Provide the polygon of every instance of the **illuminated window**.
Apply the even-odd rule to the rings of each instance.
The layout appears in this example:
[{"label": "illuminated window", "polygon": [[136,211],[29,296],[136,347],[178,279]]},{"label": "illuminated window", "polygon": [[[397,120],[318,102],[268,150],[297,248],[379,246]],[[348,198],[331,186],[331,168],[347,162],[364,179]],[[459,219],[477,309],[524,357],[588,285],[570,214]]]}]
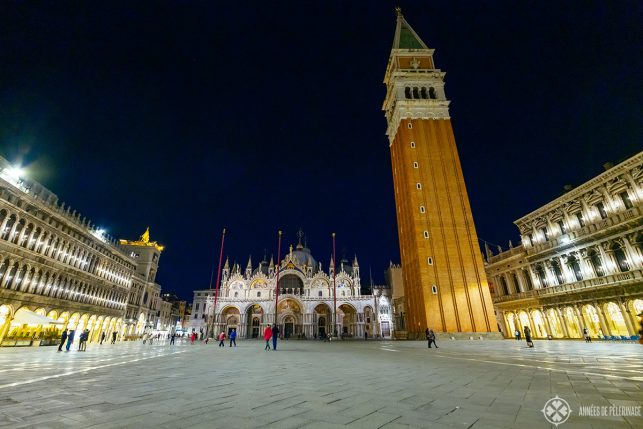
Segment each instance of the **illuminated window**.
[{"label": "illuminated window", "polygon": [[420,213],[425,213],[425,208],[424,206],[420,206]]},{"label": "illuminated window", "polygon": [[417,183],[416,186],[416,187],[418,190],[422,189],[422,187],[421,183]]},{"label": "illuminated window", "polygon": [[408,129],[412,129],[413,128],[413,124],[409,122],[407,125]]},{"label": "illuminated window", "polygon": [[624,191],[619,194],[619,195],[621,198],[626,209],[631,209],[633,206],[631,200],[627,191]]},{"label": "illuminated window", "polygon": [[438,290],[437,286],[436,285],[432,285],[432,292],[433,294],[437,294]]},{"label": "illuminated window", "polygon": [[602,220],[607,218],[607,212],[606,212],[604,204],[601,202],[599,202],[596,206],[597,209]]},{"label": "illuminated window", "polygon": [[411,148],[415,148],[416,146],[415,147],[415,142],[412,141],[410,144],[411,146]]},{"label": "illuminated window", "polygon": [[433,265],[433,261],[432,257],[428,257],[427,262],[428,260],[428,265]]},{"label": "illuminated window", "polygon": [[424,238],[427,239],[429,238],[429,233],[428,231],[424,231]]},{"label": "illuminated window", "polygon": [[418,162],[413,162],[413,167],[417,169],[418,167],[419,169],[419,165]]},{"label": "illuminated window", "polygon": [[576,216],[580,227],[584,227],[585,225],[585,221],[584,223],[583,217],[581,212],[577,212],[579,213],[576,213]]}]

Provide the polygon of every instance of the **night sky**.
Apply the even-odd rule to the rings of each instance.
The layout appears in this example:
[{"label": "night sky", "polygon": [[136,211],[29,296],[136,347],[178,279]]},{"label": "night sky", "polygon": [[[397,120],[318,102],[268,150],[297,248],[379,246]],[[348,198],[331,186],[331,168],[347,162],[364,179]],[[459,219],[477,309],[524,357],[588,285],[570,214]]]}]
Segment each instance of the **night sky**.
[{"label": "night sky", "polygon": [[[141,2],[53,2],[3,2],[0,15],[0,156],[24,164],[31,176],[116,238],[136,239],[149,224],[152,238],[166,245],[157,279],[164,289],[191,300],[193,289],[208,288],[223,226],[228,229],[225,253],[244,267],[251,253],[255,265],[265,254],[276,254],[278,229],[284,230],[283,254],[301,226],[314,255],[327,270],[332,230],[337,233],[338,257],[358,255],[365,284],[370,266],[376,282],[381,283],[389,260],[399,261],[390,157],[381,105],[386,91],[382,81],[394,34],[395,18],[393,2]],[[602,163],[621,160],[642,150],[642,2],[402,1],[404,16],[428,46],[436,49],[435,62],[446,74],[446,92],[478,234],[491,243],[519,242],[513,221],[559,196],[565,184],[580,184],[602,171]]]}]

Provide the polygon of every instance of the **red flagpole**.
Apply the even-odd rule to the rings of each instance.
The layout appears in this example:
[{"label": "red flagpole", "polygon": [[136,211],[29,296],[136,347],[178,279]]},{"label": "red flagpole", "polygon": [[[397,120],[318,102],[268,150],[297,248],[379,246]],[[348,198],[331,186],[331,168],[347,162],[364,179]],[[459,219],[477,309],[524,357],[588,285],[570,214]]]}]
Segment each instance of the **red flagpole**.
[{"label": "red flagpole", "polygon": [[277,322],[278,305],[279,291],[279,284],[280,262],[280,258],[281,240],[282,232],[280,229],[278,232],[278,258],[277,262],[276,281],[276,291],[275,312],[274,323],[276,326]]},{"label": "red flagpole", "polygon": [[226,231],[224,227],[222,234],[221,244],[220,249],[220,254],[218,267],[217,274],[217,278],[215,290],[213,309],[213,319],[212,325],[214,330],[214,324],[216,321],[216,307],[220,283],[221,271],[222,257],[223,253],[225,236]]},{"label": "red flagpole", "polygon": [[333,333],[336,337],[337,328],[336,319],[336,312],[337,308],[336,301],[336,269],[337,271],[336,262],[336,254],[335,235],[336,235],[333,231],[332,235],[333,247],[333,284],[334,292],[333,296],[334,300],[334,320]]}]

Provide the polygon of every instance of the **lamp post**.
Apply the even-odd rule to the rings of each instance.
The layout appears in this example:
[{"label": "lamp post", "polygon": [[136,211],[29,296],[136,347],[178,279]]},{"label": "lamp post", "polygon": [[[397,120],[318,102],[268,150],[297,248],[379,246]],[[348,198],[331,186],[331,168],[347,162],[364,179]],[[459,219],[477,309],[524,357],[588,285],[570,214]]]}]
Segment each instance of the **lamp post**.
[{"label": "lamp post", "polygon": [[278,307],[279,289],[279,284],[280,262],[280,258],[281,240],[282,232],[280,229],[278,232],[278,255],[277,262],[276,279],[275,308],[274,317],[274,321],[275,327],[277,324]]}]

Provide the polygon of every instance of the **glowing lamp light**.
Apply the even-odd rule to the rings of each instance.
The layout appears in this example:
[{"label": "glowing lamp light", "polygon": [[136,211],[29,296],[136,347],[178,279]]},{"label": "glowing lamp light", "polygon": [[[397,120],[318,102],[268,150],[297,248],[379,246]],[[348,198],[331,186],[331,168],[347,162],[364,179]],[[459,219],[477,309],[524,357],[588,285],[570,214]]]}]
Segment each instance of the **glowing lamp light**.
[{"label": "glowing lamp light", "polygon": [[24,169],[18,166],[14,166],[9,168],[6,170],[6,175],[15,180],[18,180],[25,175]]}]

